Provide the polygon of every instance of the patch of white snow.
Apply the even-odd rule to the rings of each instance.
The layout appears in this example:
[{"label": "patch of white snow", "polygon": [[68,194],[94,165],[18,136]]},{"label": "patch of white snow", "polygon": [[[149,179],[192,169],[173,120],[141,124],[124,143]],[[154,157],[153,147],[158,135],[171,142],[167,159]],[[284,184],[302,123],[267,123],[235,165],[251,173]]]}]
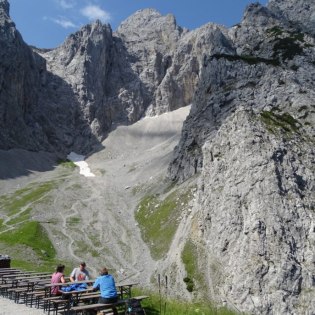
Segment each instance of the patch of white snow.
[{"label": "patch of white snow", "polygon": [[86,177],[95,177],[95,174],[92,173],[89,167],[87,162],[84,161],[85,156],[77,154],[73,152],[69,153],[71,154],[68,154],[67,158],[80,168],[80,174]]}]

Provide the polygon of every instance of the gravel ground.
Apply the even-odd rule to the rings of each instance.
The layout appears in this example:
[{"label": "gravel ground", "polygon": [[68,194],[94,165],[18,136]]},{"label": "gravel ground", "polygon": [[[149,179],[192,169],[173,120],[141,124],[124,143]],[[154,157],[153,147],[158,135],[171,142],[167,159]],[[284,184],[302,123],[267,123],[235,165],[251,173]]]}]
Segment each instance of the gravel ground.
[{"label": "gravel ground", "polygon": [[6,298],[0,297],[0,315],[14,314],[31,315],[40,315],[45,314],[42,310],[28,307],[23,304],[18,304]]}]

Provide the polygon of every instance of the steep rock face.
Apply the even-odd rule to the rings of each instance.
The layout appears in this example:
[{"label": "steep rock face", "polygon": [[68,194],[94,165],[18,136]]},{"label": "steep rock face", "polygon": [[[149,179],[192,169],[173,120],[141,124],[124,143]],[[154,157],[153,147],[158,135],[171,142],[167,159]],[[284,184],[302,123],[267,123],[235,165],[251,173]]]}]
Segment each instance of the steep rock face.
[{"label": "steep rock face", "polygon": [[[27,90],[35,89],[34,98],[28,102],[37,110],[31,112],[29,116],[35,126],[40,129],[41,135],[34,127],[30,127],[35,143],[43,138],[41,149],[61,151],[77,150],[86,153],[99,141],[103,139],[116,123],[132,123],[144,116],[158,114],[190,104],[200,77],[204,57],[209,51],[215,53],[231,53],[231,45],[223,33],[228,33],[225,28],[210,24],[196,31],[189,32],[180,28],[172,15],[163,16],[155,10],[148,9],[139,11],[122,23],[117,32],[113,34],[110,25],[103,25],[99,21],[83,27],[77,32],[69,36],[59,48],[49,50],[32,48],[32,52],[25,44],[25,50],[37,63],[31,67],[37,75],[37,82],[30,82],[19,81],[11,86],[20,85]],[[11,144],[7,141],[5,148],[17,146],[36,150],[36,146],[27,147],[22,140]],[[21,58],[22,66],[28,58]],[[16,60],[9,63],[15,65]],[[23,127],[21,134],[25,134]]]},{"label": "steep rock face", "polygon": [[5,0],[0,0],[0,7],[1,48],[0,75],[1,88],[0,93],[0,120],[1,126],[0,149],[8,149],[16,147],[36,151],[44,150],[64,154],[73,148],[79,149],[83,153],[91,150],[91,145],[97,141],[90,132],[90,127],[82,116],[77,100],[69,84],[60,77],[46,70],[46,60],[39,55],[39,50],[31,49],[24,42],[9,16],[9,3]]},{"label": "steep rock face", "polygon": [[[23,143],[25,148],[34,149],[38,150],[45,145],[44,135],[40,127],[32,120],[32,114],[36,109],[38,101],[38,87],[40,87],[40,70],[46,67],[43,60],[32,53],[32,52],[24,42],[21,36],[9,16],[9,3],[5,0],[0,0],[0,44],[1,48],[0,55],[0,121],[1,128],[0,139],[0,148],[7,149],[19,143]],[[34,141],[31,139],[33,134],[39,134]]]},{"label": "steep rock face", "polygon": [[111,27],[108,25],[102,25],[98,20],[95,23],[85,26],[78,32],[69,36],[61,46],[55,49],[48,51],[38,52],[46,59],[48,66],[48,70],[56,76],[63,79],[69,86],[72,89],[74,98],[72,102],[72,106],[76,101],[82,114],[82,118],[86,123],[85,130],[82,126],[82,134],[88,134],[91,125],[92,132],[97,136],[103,135],[111,127],[111,112],[106,106],[106,98],[107,84],[110,79],[108,75],[112,61],[111,56],[111,52],[113,44]]},{"label": "steep rock face", "polygon": [[123,22],[119,27],[115,35],[120,38],[128,54],[128,60],[133,71],[137,74],[137,78],[141,81],[142,88],[144,92],[144,102],[142,108],[142,112],[147,110],[148,114],[154,114],[158,112],[163,112],[168,111],[160,109],[155,96],[157,90],[172,64],[174,51],[181,37],[186,31],[177,26],[176,21],[173,15],[162,16],[160,13],[153,9],[140,10]]},{"label": "steep rock face", "polygon": [[[90,137],[94,136],[101,140],[116,123],[133,123],[145,115],[153,115],[176,109],[191,103],[199,79],[204,57],[209,51],[215,53],[230,53],[232,48],[224,33],[228,33],[226,29],[212,24],[207,25],[200,29],[192,32],[181,29],[176,23],[174,16],[170,15],[164,16],[152,9],[146,9],[137,12],[121,24],[116,33],[112,34],[110,26],[97,22],[86,26],[68,38],[63,45],[55,49],[47,51],[36,50],[46,60],[48,72],[52,74],[54,79],[61,78],[73,92],[68,104],[61,102],[60,106],[79,108],[79,112],[82,113],[80,134]],[[66,101],[66,94],[59,90],[58,97],[62,96]],[[77,147],[84,142],[80,141],[72,145]]]},{"label": "steep rock face", "polygon": [[235,53],[214,53],[205,59],[200,80],[190,113],[184,125],[181,140],[175,152],[175,157],[169,168],[171,178],[182,181],[199,172],[198,197],[194,209],[199,220],[199,233],[195,233],[195,226],[191,228],[190,238],[199,250],[199,269],[207,280],[209,295],[233,308],[254,314],[312,314],[314,307],[312,296],[314,291],[314,201],[314,138],[315,134],[314,87],[315,69],[314,65],[315,39],[311,34],[303,32],[277,11],[255,4],[248,7],[240,24],[230,29],[227,36]]},{"label": "steep rock face", "polygon": [[313,288],[315,234],[314,233],[314,153],[313,143],[306,132],[297,133],[274,129],[274,133],[267,130],[264,120],[251,109],[239,108],[235,113],[229,116],[213,137],[206,142],[203,148],[204,162],[201,178],[199,196],[197,204],[200,227],[200,239],[195,242],[201,242],[205,245],[201,260],[206,256],[205,266],[210,266],[205,277],[211,278],[212,292],[223,301],[244,311],[255,314],[305,314],[314,309],[312,296]]},{"label": "steep rock face", "polygon": [[[144,92],[144,100],[142,108],[148,115],[159,114],[185,106],[191,103],[196,87],[199,81],[200,73],[202,67],[204,56],[213,51],[228,53],[231,48],[226,38],[222,33],[226,31],[223,27],[211,24],[206,25],[201,28],[191,32],[178,26],[173,15],[162,16],[160,13],[152,9],[146,9],[137,12],[121,24],[116,34],[121,40],[126,49],[131,68],[137,75],[137,80],[141,80],[141,85]],[[221,44],[225,41],[224,45]]]},{"label": "steep rock face", "polygon": [[268,8],[277,14],[281,18],[287,20],[293,24],[293,25],[301,30],[309,33],[315,35],[315,5],[314,1],[310,0],[270,0],[268,4]]},{"label": "steep rock face", "polygon": [[[313,94],[313,85],[312,81],[314,65],[314,38],[291,28],[286,28],[287,21],[277,20],[274,13],[258,4],[254,4],[248,7],[241,24],[228,31],[228,37],[233,44],[234,54],[213,54],[205,58],[198,88],[194,98],[194,105],[188,118],[185,122],[181,142],[175,152],[174,159],[169,169],[171,178],[175,180],[182,180],[196,173],[202,166],[202,159],[201,148],[212,130],[216,130],[222,124],[222,119],[238,106],[245,103],[249,106],[256,106],[262,110],[265,106],[274,106],[291,111],[297,116],[297,109],[291,104],[296,104],[296,99],[300,100],[302,105],[308,105],[308,113],[311,113],[311,98]],[[306,125],[309,129],[313,132],[312,126]]]},{"label": "steep rock face", "polygon": [[168,69],[161,83],[157,88],[155,94],[155,109],[152,110],[156,113],[161,113],[166,111],[170,111],[191,103],[193,98],[194,93],[198,84],[205,57],[209,54],[224,53],[234,53],[232,45],[224,34],[227,29],[214,24],[208,24],[198,29],[184,34],[179,41],[171,59],[172,63]]}]

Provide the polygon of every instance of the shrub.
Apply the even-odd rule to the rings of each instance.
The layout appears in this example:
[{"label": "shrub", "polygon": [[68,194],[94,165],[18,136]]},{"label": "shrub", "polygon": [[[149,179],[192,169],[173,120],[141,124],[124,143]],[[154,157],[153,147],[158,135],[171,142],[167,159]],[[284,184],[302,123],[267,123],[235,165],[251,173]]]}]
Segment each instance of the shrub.
[{"label": "shrub", "polygon": [[287,113],[279,114],[269,111],[262,111],[260,115],[262,120],[267,127],[267,128],[270,132],[274,133],[278,130],[281,130],[288,134],[295,133],[297,133],[300,127],[300,123],[289,114]]}]

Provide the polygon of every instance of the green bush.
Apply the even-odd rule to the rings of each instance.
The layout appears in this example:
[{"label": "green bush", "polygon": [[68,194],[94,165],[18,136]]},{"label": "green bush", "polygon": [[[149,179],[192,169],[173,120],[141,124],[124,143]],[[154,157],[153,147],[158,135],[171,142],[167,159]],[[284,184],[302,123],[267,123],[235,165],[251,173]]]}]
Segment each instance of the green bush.
[{"label": "green bush", "polygon": [[202,282],[201,276],[198,270],[197,260],[198,254],[196,248],[196,247],[192,242],[191,240],[188,240],[185,245],[182,252],[181,256],[187,275],[183,280],[186,284],[186,289],[190,292],[192,292],[195,288],[195,281],[200,282]]},{"label": "green bush", "polygon": [[296,133],[297,133],[300,127],[300,123],[288,113],[278,114],[271,111],[263,111],[260,115],[261,119],[266,126],[269,131],[273,133],[277,133],[277,130],[281,130],[287,134]]},{"label": "green bush", "polygon": [[66,168],[70,168],[71,169],[76,168],[76,166],[74,162],[69,160],[63,160],[61,159],[57,161],[58,165],[60,165]]},{"label": "green bush", "polygon": [[282,30],[279,26],[275,26],[272,28],[267,30],[267,34],[268,33],[275,36],[282,35],[283,33],[283,28]]},{"label": "green bush", "polygon": [[297,55],[302,55],[303,53],[303,49],[300,45],[300,44],[296,42],[296,38],[294,37],[288,37],[284,38],[281,38],[277,40],[273,48],[274,54],[273,52],[273,57],[279,57],[281,56],[283,60],[291,60]]}]

